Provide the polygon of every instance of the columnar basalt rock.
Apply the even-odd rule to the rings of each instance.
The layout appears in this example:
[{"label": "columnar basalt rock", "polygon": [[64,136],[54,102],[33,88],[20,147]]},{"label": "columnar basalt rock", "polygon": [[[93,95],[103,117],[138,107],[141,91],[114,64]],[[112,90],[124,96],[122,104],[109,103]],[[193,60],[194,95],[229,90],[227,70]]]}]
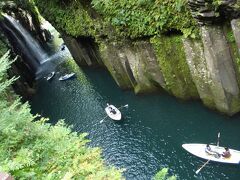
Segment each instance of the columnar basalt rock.
[{"label": "columnar basalt rock", "polygon": [[[185,47],[185,51],[187,55],[187,61],[200,96],[202,100],[207,106],[218,109],[220,111],[232,115],[240,110],[239,81],[238,67],[236,67],[237,55],[239,53],[234,51],[227,40],[227,36],[232,33],[223,31],[224,21],[228,21],[239,16],[239,10],[236,5],[237,1],[233,0],[218,1],[218,4],[214,4],[213,1],[205,0],[196,0],[198,1],[189,0],[188,3],[192,12],[193,17],[198,21],[201,26],[200,30],[201,38],[201,46],[196,46],[196,40],[194,43],[188,40],[184,41]],[[239,32],[239,28],[237,24],[237,20],[232,20],[231,23],[232,31],[234,35],[238,48],[240,47]],[[196,57],[195,53],[198,53],[199,58]]]},{"label": "columnar basalt rock", "polygon": [[240,18],[237,19],[233,19],[231,22],[231,25],[235,40],[240,54]]},{"label": "columnar basalt rock", "polygon": [[206,60],[204,55],[204,51],[202,41],[198,40],[187,39],[183,39],[184,48],[186,56],[186,58],[191,74],[192,77],[197,89],[199,95],[204,104],[209,107],[214,109],[215,105],[213,97],[213,92],[212,92],[210,87],[211,85],[211,81],[210,74],[208,70]]},{"label": "columnar basalt rock", "polygon": [[162,73],[158,67],[158,63],[152,47],[150,43],[146,41],[131,42],[127,41],[126,42],[116,43],[107,43],[102,45],[101,51],[103,58],[104,63],[120,87],[130,89],[128,88],[133,88],[136,93],[144,93],[159,90],[160,87],[164,87],[165,85],[164,79]]},{"label": "columnar basalt rock", "polygon": [[90,38],[79,38],[77,39],[70,36],[64,35],[62,36],[68,48],[78,65],[83,66],[87,65],[88,66],[102,66],[103,64],[99,54],[97,45],[94,41],[94,40],[89,37]]},{"label": "columnar basalt rock", "polygon": [[128,76],[125,66],[126,57],[124,53],[122,53],[123,51],[122,46],[123,45],[112,42],[112,43],[107,42],[109,43],[102,42],[100,46],[100,51],[103,62],[105,66],[108,70],[118,85],[120,87],[123,89],[131,89],[133,86],[134,80],[131,81],[131,80]]},{"label": "columnar basalt rock", "polygon": [[210,75],[211,81],[210,86],[213,96],[214,101],[217,109],[221,111],[226,113],[233,114],[240,110],[240,103],[234,103],[239,101],[239,87],[234,66],[232,57],[230,52],[230,48],[228,45],[225,35],[224,35],[222,27],[214,26],[212,27],[202,27],[202,38],[204,49],[204,54],[206,61],[208,71]]},{"label": "columnar basalt rock", "polygon": [[175,96],[182,99],[189,99],[194,98],[194,99],[198,97],[194,83],[193,83],[189,68],[187,65],[186,58],[184,51],[184,46],[182,42],[182,38],[184,38],[180,35],[176,35],[166,36],[163,35],[159,37],[152,38],[152,42],[155,50],[155,55],[156,53],[158,63],[163,75],[166,85],[167,86],[163,87],[166,91]]}]

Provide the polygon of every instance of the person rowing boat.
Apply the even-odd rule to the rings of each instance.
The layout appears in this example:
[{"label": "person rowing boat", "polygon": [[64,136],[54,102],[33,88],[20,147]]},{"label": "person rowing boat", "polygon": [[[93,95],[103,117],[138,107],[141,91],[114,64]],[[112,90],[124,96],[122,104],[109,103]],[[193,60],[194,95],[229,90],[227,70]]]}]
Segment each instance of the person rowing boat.
[{"label": "person rowing boat", "polygon": [[116,110],[111,107],[108,105],[110,110],[110,113],[115,114],[116,114]]},{"label": "person rowing boat", "polygon": [[225,150],[222,154],[223,157],[226,158],[230,158],[231,154],[229,148],[227,147],[225,147]]},{"label": "person rowing boat", "polygon": [[107,112],[107,116],[103,118],[100,122],[101,124],[105,118],[106,120],[106,117],[110,117],[112,119],[117,121],[121,120],[122,116],[120,110],[118,110],[124,107],[126,107],[127,109],[128,105],[128,104],[121,106],[117,108],[113,105],[111,105],[107,103],[107,107],[105,109],[106,114]]},{"label": "person rowing boat", "polygon": [[118,108],[117,108],[113,105],[109,105],[107,102],[107,108],[106,106],[105,111],[110,118],[114,120],[121,120],[122,116],[121,117],[121,113]]},{"label": "person rowing boat", "polygon": [[210,145],[211,148],[213,152],[217,152],[219,155],[220,153],[220,158],[216,157],[214,157],[218,155],[215,154],[215,155],[212,153],[213,154],[209,154],[205,151],[206,147],[206,144],[191,143],[189,144],[183,144],[182,147],[190,153],[196,156],[207,160],[223,163],[235,164],[239,164],[240,162],[240,151],[233,149],[229,148],[231,155],[229,158],[222,156],[223,152],[225,152],[226,151],[224,147],[214,145]]},{"label": "person rowing boat", "polygon": [[216,158],[220,158],[221,156],[222,155],[217,152],[212,150],[209,144],[207,144],[205,150],[206,153],[210,155],[212,155]]}]

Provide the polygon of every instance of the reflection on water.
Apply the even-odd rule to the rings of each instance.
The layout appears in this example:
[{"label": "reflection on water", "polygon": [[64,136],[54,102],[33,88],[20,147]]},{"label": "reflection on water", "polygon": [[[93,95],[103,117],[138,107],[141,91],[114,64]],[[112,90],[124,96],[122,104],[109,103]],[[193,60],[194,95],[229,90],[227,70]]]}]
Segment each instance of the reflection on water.
[{"label": "reflection on water", "polygon": [[[38,85],[38,92],[31,102],[32,108],[34,113],[39,113],[50,118],[53,124],[59,119],[66,119],[67,124],[72,124],[75,131],[82,132],[88,132],[91,140],[90,146],[98,146],[102,148],[104,158],[108,164],[112,164],[118,167],[126,169],[124,176],[128,179],[150,179],[160,168],[169,167],[170,173],[175,174],[181,179],[240,179],[239,167],[234,165],[230,165],[215,163],[209,163],[197,176],[195,172],[205,161],[191,155],[182,149],[181,145],[184,143],[216,143],[217,139],[217,133],[221,131],[220,145],[229,147],[240,150],[239,138],[240,126],[240,117],[235,115],[232,119],[204,108],[200,102],[180,102],[174,98],[164,94],[152,95],[143,95],[135,96],[133,92],[120,90],[110,76],[108,72],[98,69],[87,69],[83,70],[79,69],[78,79],[71,80],[63,82],[58,81],[58,74],[50,83],[45,80],[39,80]],[[106,116],[104,109],[108,102],[118,106],[129,104],[129,108],[123,108],[122,113],[124,116],[124,121],[116,123],[107,118],[100,124],[100,120]]]}]

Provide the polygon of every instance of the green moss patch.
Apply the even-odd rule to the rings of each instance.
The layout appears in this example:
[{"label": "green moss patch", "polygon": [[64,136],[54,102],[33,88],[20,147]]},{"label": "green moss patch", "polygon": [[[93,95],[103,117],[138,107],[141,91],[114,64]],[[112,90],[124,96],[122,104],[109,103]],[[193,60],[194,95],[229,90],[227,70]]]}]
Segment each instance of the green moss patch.
[{"label": "green moss patch", "polygon": [[182,41],[182,36],[176,35],[172,36],[163,36],[152,38],[151,41],[156,52],[157,58],[165,80],[166,85],[165,89],[177,97],[187,99],[193,97],[197,97],[198,95],[197,90],[194,83],[193,83],[189,68],[188,67],[186,60],[184,49]]},{"label": "green moss patch", "polygon": [[98,28],[99,22],[94,21],[88,14],[87,12],[78,1],[69,2],[66,7],[65,5],[64,7],[61,3],[55,1],[41,0],[36,0],[36,4],[39,9],[41,13],[48,21],[52,23],[55,28],[66,33],[75,37],[80,36],[93,36],[93,35]]}]

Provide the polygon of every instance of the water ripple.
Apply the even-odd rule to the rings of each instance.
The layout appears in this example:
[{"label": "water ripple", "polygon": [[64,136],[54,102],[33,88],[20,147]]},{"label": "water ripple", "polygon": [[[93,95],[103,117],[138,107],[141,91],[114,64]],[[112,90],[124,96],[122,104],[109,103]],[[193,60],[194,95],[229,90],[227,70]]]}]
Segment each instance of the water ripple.
[{"label": "water ripple", "polygon": [[[57,119],[64,118],[68,124],[73,124],[74,130],[81,132],[89,132],[88,137],[91,141],[89,145],[93,147],[100,146],[103,150],[103,156],[107,163],[121,168],[125,168],[124,176],[130,180],[140,179],[147,180],[151,179],[158,170],[164,167],[168,167],[170,174],[175,174],[181,179],[191,180],[194,179],[240,179],[239,167],[222,164],[210,163],[196,176],[195,171],[207,161],[202,160],[187,153],[181,146],[184,143],[190,143],[194,142],[205,143],[210,142],[215,143],[217,132],[221,131],[221,144],[226,144],[237,147],[239,143],[240,117],[236,116],[232,119],[238,119],[238,121],[230,121],[225,117],[211,111],[203,107],[200,103],[192,102],[185,103],[179,102],[174,98],[164,95],[135,96],[132,92],[121,91],[105,70],[94,70],[80,70],[82,74],[80,78],[66,82],[60,82],[56,79],[49,83],[45,81],[40,81],[37,95],[33,99],[32,104],[34,112],[42,112],[42,114],[51,118],[51,122],[55,123]],[[129,109],[121,109],[125,120],[117,123],[107,118],[101,124],[100,122],[106,115],[104,111],[107,101],[119,106],[129,104]]]}]

